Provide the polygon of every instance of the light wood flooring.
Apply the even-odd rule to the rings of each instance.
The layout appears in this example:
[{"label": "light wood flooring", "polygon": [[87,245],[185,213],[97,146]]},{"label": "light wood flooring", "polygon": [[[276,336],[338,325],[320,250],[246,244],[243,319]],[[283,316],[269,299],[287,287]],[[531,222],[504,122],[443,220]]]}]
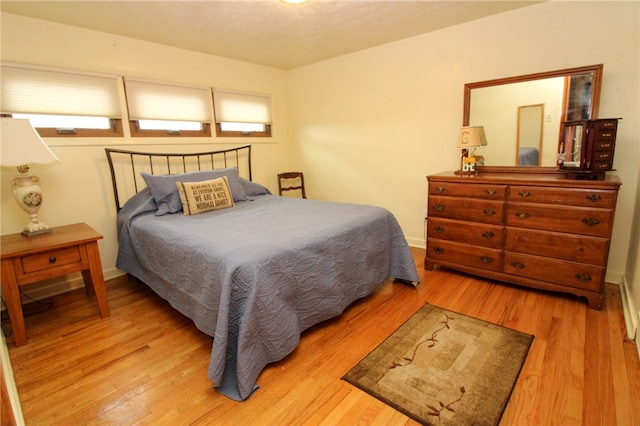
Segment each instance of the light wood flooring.
[{"label": "light wood flooring", "polygon": [[423,282],[417,288],[388,281],[373,295],[350,306],[341,317],[326,322],[304,333],[299,347],[285,359],[266,368],[257,381],[261,388],[245,402],[233,402],[215,391],[206,374],[212,341],[143,285],[125,277],[106,282],[112,317],[100,320],[95,300],[79,290],[52,298],[49,310],[26,317],[28,344],[17,349],[8,337],[9,351],[27,425],[145,424],[150,425],[353,425],[414,425],[412,420],[340,379],[345,373],[427,302],[536,336],[500,424],[505,425],[640,425],[640,364],[635,343],[626,341],[618,286],[606,285],[606,307],[598,312],[574,297],[530,290],[484,280],[443,269],[425,272],[421,265],[425,250],[412,249]]}]

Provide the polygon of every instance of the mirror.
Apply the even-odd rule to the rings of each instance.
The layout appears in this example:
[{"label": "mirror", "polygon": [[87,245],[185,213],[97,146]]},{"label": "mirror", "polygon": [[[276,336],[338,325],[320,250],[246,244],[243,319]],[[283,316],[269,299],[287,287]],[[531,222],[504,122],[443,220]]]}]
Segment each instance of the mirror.
[{"label": "mirror", "polygon": [[542,153],[543,139],[543,126],[544,104],[519,106],[517,122],[516,161],[516,166],[539,166]]},{"label": "mirror", "polygon": [[[484,126],[488,144],[477,154],[485,156],[485,166],[521,166],[521,149],[524,162],[529,163],[537,150],[538,159],[537,166],[548,167],[556,167],[562,121],[597,118],[603,65],[594,65],[498,79],[466,84],[464,90],[463,126]],[[531,142],[522,143],[521,141],[530,141],[540,139],[539,146]],[[520,125],[526,126],[532,133],[525,133]],[[522,114],[535,116],[525,118]],[[531,124],[540,118],[537,125]],[[523,111],[536,106],[530,111]]]}]

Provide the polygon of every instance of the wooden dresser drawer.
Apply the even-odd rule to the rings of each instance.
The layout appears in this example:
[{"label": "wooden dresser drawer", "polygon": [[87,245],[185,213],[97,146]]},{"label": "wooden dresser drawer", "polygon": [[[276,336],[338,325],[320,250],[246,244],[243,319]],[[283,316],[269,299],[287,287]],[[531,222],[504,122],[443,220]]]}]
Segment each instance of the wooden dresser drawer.
[{"label": "wooden dresser drawer", "polygon": [[607,129],[616,131],[618,123],[618,119],[600,119],[602,120],[598,120],[597,128],[600,129]]},{"label": "wooden dresser drawer", "polygon": [[511,186],[509,193],[509,201],[539,203],[557,204],[579,206],[598,208],[614,208],[616,203],[617,193],[613,191],[600,190],[594,189],[558,188],[527,186]]},{"label": "wooden dresser drawer", "polygon": [[439,196],[431,196],[428,200],[428,217],[455,219],[475,222],[499,224],[503,222],[505,201],[492,201],[468,198],[459,198]]},{"label": "wooden dresser drawer", "polygon": [[81,261],[81,254],[78,246],[73,246],[43,253],[25,256],[21,257],[21,261],[23,272],[26,274],[57,267],[77,263]]},{"label": "wooden dresser drawer", "polygon": [[506,231],[505,250],[522,253],[527,253],[552,258],[605,266],[607,261],[609,241],[605,238],[527,229],[507,227]]},{"label": "wooden dresser drawer", "polygon": [[506,192],[506,185],[476,184],[441,182],[436,181],[429,183],[429,195],[436,196],[442,195],[449,196],[484,199],[491,200],[504,200]]},{"label": "wooden dresser drawer", "polygon": [[477,246],[470,246],[469,244],[459,243],[432,238],[427,238],[427,254],[436,264],[440,261],[444,262],[461,263],[471,267],[499,272],[501,266],[501,256],[502,250]]},{"label": "wooden dresser drawer", "polygon": [[506,225],[510,226],[570,233],[606,237],[610,236],[613,214],[613,210],[603,209],[594,209],[556,205],[550,205],[527,203],[509,203],[507,207]]},{"label": "wooden dresser drawer", "polygon": [[594,142],[594,150],[597,151],[612,151],[612,150],[614,146],[614,140],[598,140]]},{"label": "wooden dresser drawer", "polygon": [[510,252],[504,252],[504,272],[510,274],[528,278],[540,280],[590,291],[602,291],[605,268],[591,265],[569,262],[542,257]]},{"label": "wooden dresser drawer", "polygon": [[427,223],[427,231],[428,237],[453,241],[464,242],[473,245],[478,245],[488,247],[498,248],[502,247],[502,243],[504,230],[503,226],[467,222],[435,218],[430,218]]},{"label": "wooden dresser drawer", "polygon": [[600,151],[594,152],[593,161],[604,161],[611,162],[613,159],[613,152],[609,150],[610,151]]},{"label": "wooden dresser drawer", "polygon": [[610,170],[612,166],[612,165],[611,161],[594,161],[592,167],[593,170],[595,171],[604,170],[602,171]]}]

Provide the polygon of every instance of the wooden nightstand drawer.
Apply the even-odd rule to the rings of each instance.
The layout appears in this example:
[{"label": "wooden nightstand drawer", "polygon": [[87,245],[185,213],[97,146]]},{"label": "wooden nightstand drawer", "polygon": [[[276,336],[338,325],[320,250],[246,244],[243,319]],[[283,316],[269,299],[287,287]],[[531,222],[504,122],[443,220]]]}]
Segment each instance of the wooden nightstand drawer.
[{"label": "wooden nightstand drawer", "polygon": [[81,254],[78,246],[74,246],[28,256],[23,256],[21,259],[22,268],[24,273],[26,274],[52,268],[77,263],[81,261]]}]

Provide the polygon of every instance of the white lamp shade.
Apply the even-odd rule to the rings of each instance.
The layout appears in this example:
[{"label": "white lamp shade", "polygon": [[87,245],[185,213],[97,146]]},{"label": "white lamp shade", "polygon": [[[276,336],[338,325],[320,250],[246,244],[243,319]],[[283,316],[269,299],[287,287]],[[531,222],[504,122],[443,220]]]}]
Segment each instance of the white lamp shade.
[{"label": "white lamp shade", "polygon": [[19,166],[33,164],[46,164],[60,161],[44,142],[36,131],[27,119],[17,119],[1,117],[0,161],[0,165],[5,166]]},{"label": "white lamp shade", "polygon": [[457,147],[462,149],[488,145],[487,144],[487,141],[483,126],[467,126],[460,129]]}]

